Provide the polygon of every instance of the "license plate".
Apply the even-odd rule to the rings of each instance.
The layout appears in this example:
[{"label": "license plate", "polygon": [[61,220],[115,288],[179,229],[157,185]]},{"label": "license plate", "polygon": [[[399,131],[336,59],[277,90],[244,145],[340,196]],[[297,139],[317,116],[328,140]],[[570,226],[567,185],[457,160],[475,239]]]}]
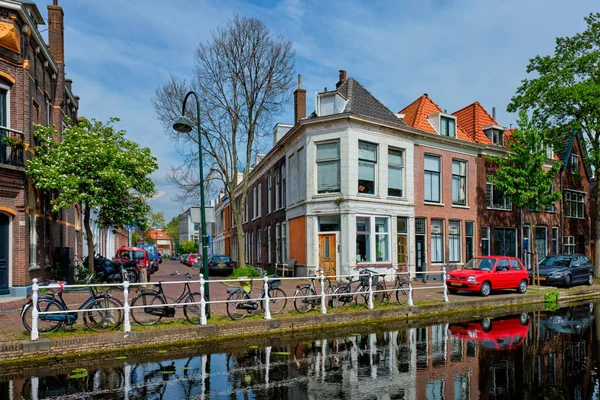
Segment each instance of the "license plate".
[{"label": "license plate", "polygon": [[539,277],[538,280],[540,281],[544,281],[548,278],[544,277]]},{"label": "license plate", "polygon": [[227,265],[223,263],[222,263],[217,265],[220,267],[224,267]]},{"label": "license plate", "polygon": [[457,282],[450,282],[450,285],[453,286],[462,286],[462,284]]}]

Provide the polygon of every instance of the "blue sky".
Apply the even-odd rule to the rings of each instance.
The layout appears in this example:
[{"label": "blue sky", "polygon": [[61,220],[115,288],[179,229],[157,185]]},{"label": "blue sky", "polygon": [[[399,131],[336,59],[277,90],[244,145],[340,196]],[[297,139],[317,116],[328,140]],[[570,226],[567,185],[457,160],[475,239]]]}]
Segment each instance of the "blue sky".
[{"label": "blue sky", "polygon": [[[303,74],[303,85],[308,91],[307,112],[313,111],[314,91],[335,87],[339,69],[345,69],[395,113],[425,92],[444,109],[450,113],[477,100],[489,110],[496,106],[498,123],[507,126],[516,119],[505,108],[524,75],[528,59],[538,54],[552,53],[556,36],[569,36],[586,28],[582,17],[598,9],[597,0],[582,0],[567,3],[557,0],[534,1],[434,0],[377,2],[367,1],[333,1],[267,0],[254,2],[189,0],[58,0],[65,13],[65,48],[67,76],[73,80],[73,92],[80,96],[80,115],[106,120],[111,116],[121,117],[119,127],[126,130],[130,138],[150,148],[159,161],[160,169],[152,175],[160,194],[149,202],[155,211],[164,211],[168,222],[188,205],[174,202],[175,188],[167,183],[166,175],[170,165],[178,165],[180,157],[156,118],[151,102],[154,91],[167,80],[170,73],[185,77],[192,76],[193,53],[199,42],[209,39],[211,30],[225,23],[235,13],[261,18],[274,32],[292,41],[297,54],[296,72]],[[275,122],[293,122],[293,111],[291,103],[288,111]],[[42,15],[47,16],[46,7],[52,0],[36,0]]]}]

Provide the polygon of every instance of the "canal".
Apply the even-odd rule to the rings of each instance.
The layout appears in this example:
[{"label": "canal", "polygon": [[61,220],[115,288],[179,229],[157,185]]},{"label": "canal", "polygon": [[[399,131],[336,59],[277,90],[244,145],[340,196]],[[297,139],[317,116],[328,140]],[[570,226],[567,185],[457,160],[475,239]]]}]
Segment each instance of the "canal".
[{"label": "canal", "polygon": [[13,399],[75,398],[102,399],[400,399],[500,399],[542,398],[595,399],[599,396],[598,364],[600,358],[595,320],[600,304],[582,304],[553,311],[545,310],[493,318],[478,318],[472,321],[442,323],[399,330],[378,326],[360,330],[294,340],[277,340],[236,343],[210,351],[206,348],[182,347],[155,350],[141,354],[120,354],[85,360],[76,360],[0,370],[0,398]]}]

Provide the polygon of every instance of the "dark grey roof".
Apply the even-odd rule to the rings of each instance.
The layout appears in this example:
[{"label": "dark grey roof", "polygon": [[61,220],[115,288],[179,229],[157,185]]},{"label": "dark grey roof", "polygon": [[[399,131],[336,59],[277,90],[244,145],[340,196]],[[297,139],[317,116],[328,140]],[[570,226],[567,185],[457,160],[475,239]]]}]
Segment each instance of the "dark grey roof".
[{"label": "dark grey roof", "polygon": [[[406,126],[407,125],[389,109],[378,100],[355,79],[351,77],[342,82],[336,90],[343,97],[348,100],[344,112],[356,114],[378,119],[389,123]],[[313,118],[317,115],[313,112],[309,118]]]}]

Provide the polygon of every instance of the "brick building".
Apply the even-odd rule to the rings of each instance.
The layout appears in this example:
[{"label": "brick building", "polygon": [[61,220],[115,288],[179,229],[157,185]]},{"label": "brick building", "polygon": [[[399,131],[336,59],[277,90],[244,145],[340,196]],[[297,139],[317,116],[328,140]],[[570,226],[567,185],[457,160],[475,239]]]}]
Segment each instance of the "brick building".
[{"label": "brick building", "polygon": [[46,24],[34,2],[29,0],[17,1],[1,0],[0,6],[0,63],[0,294],[24,295],[33,277],[48,278],[48,270],[58,262],[67,265],[72,263],[76,248],[81,246],[80,222],[75,209],[64,210],[58,213],[52,213],[50,205],[51,194],[38,191],[31,184],[25,175],[24,161],[31,158],[34,141],[33,134],[36,124],[53,124],[61,134],[67,117],[73,120],[77,118],[79,98],[72,93],[70,80],[65,77],[63,10],[55,0],[53,5],[48,6],[48,45],[42,37],[38,26]]}]

